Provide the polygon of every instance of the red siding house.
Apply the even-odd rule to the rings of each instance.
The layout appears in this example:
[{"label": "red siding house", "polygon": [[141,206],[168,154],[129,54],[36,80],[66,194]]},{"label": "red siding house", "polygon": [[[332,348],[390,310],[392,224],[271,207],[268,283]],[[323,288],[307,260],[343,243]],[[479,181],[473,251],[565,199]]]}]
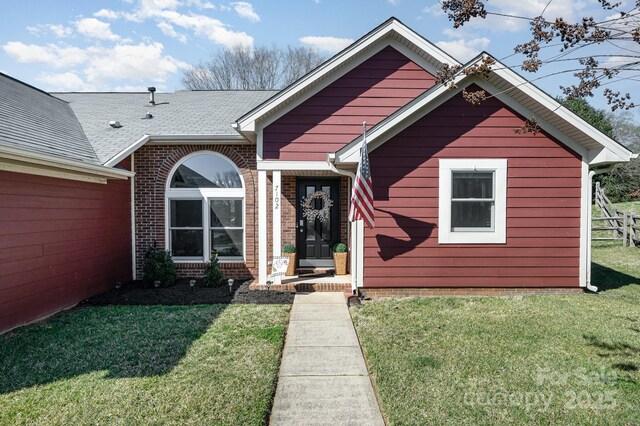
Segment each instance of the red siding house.
[{"label": "red siding house", "polygon": [[[590,280],[590,240],[591,170],[628,160],[635,155],[576,116],[522,77],[496,61],[487,76],[463,72],[483,62],[488,56],[485,52],[464,66],[393,17],[282,91],[180,91],[173,93],[44,93],[2,75],[0,90],[15,94],[12,123],[0,125],[0,241],[0,331],[72,305],[123,280],[141,278],[144,253],[151,247],[170,250],[182,276],[200,276],[215,249],[227,277],[253,280],[253,288],[350,289],[375,295],[402,294],[486,293],[596,290]],[[363,122],[367,122],[367,143],[373,181],[375,228],[346,220],[353,180],[361,156]],[[332,247],[340,240],[349,246],[349,275],[304,281],[271,274],[271,261],[287,243],[296,245],[298,270],[333,270]],[[436,76],[444,67],[462,66],[453,86],[438,83]],[[463,99],[463,91],[484,90],[488,98],[476,107]],[[534,117],[541,131],[525,133],[513,132]],[[51,107],[64,112],[64,123],[50,123]]]}]

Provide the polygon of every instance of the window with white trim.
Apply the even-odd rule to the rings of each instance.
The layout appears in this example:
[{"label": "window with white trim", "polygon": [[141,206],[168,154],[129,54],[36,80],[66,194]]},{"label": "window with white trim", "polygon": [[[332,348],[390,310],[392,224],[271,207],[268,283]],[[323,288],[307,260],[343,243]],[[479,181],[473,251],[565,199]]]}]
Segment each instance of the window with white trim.
[{"label": "window with white trim", "polygon": [[168,182],[166,202],[167,212],[167,246],[176,261],[200,261],[209,262],[212,251],[216,251],[221,261],[240,261],[244,260],[245,232],[244,225],[245,195],[243,182],[240,172],[230,160],[219,154],[211,152],[199,152],[186,157],[173,169]]},{"label": "window with white trim", "polygon": [[439,243],[465,244],[506,243],[506,207],[507,159],[439,159],[439,214],[438,237]]}]

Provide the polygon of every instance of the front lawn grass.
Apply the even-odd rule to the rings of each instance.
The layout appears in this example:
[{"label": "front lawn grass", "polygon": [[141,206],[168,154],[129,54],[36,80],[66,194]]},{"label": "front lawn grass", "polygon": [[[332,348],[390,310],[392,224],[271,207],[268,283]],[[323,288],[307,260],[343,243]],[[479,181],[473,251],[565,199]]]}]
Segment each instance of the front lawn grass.
[{"label": "front lawn grass", "polygon": [[610,424],[635,425],[640,423],[640,249],[617,246],[593,248],[593,282],[603,290],[600,295],[559,296],[555,295],[500,298],[465,298],[389,299],[370,302],[352,310],[353,319],[381,400],[383,412],[390,424],[416,425],[433,424]]},{"label": "front lawn grass", "polygon": [[173,307],[147,306],[85,307],[58,314],[45,322],[21,328],[0,337],[0,425],[177,424],[200,424],[257,425],[266,423],[275,389],[280,357],[289,310],[289,305],[201,305]]}]

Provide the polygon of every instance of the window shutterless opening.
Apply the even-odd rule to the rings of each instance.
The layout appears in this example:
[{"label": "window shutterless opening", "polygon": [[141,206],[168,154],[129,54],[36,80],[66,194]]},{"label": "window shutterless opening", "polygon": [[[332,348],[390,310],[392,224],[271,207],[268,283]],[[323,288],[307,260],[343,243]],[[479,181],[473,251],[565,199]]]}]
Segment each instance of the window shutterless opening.
[{"label": "window shutterless opening", "polygon": [[451,179],[452,183],[451,206],[451,229],[453,232],[478,231],[493,231],[495,226],[495,200],[494,196],[495,172],[463,171],[452,171]]},{"label": "window shutterless opening", "polygon": [[506,201],[507,179],[507,159],[439,159],[439,199],[438,242],[442,244],[473,244],[506,243]]},{"label": "window shutterless opening", "polygon": [[199,152],[186,157],[175,167],[168,180],[166,197],[167,219],[167,231],[166,244],[176,262],[210,262],[212,250],[216,252],[221,261],[243,262],[245,255],[245,230],[244,226],[245,196],[243,181],[240,172],[230,160],[219,154],[211,152]]}]

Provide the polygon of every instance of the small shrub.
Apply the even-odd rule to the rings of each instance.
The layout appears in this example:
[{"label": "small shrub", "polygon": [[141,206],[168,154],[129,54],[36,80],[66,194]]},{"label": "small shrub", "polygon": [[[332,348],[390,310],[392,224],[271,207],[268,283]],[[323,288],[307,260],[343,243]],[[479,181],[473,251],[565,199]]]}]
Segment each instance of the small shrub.
[{"label": "small shrub", "polygon": [[205,273],[204,282],[207,287],[218,287],[222,285],[223,274],[220,268],[218,256],[217,252],[213,252],[211,256],[211,262],[206,265],[205,269]]},{"label": "small shrub", "polygon": [[295,245],[291,244],[287,244],[283,246],[282,252],[286,254],[291,254],[296,253],[296,249]]},{"label": "small shrub", "polygon": [[347,251],[347,247],[345,243],[340,242],[336,244],[335,243],[333,250],[334,253],[344,253]]},{"label": "small shrub", "polygon": [[164,250],[150,249],[147,253],[143,268],[144,281],[147,286],[153,287],[156,280],[160,282],[161,287],[167,287],[173,284],[176,279],[176,269],[173,260],[169,251]]}]

